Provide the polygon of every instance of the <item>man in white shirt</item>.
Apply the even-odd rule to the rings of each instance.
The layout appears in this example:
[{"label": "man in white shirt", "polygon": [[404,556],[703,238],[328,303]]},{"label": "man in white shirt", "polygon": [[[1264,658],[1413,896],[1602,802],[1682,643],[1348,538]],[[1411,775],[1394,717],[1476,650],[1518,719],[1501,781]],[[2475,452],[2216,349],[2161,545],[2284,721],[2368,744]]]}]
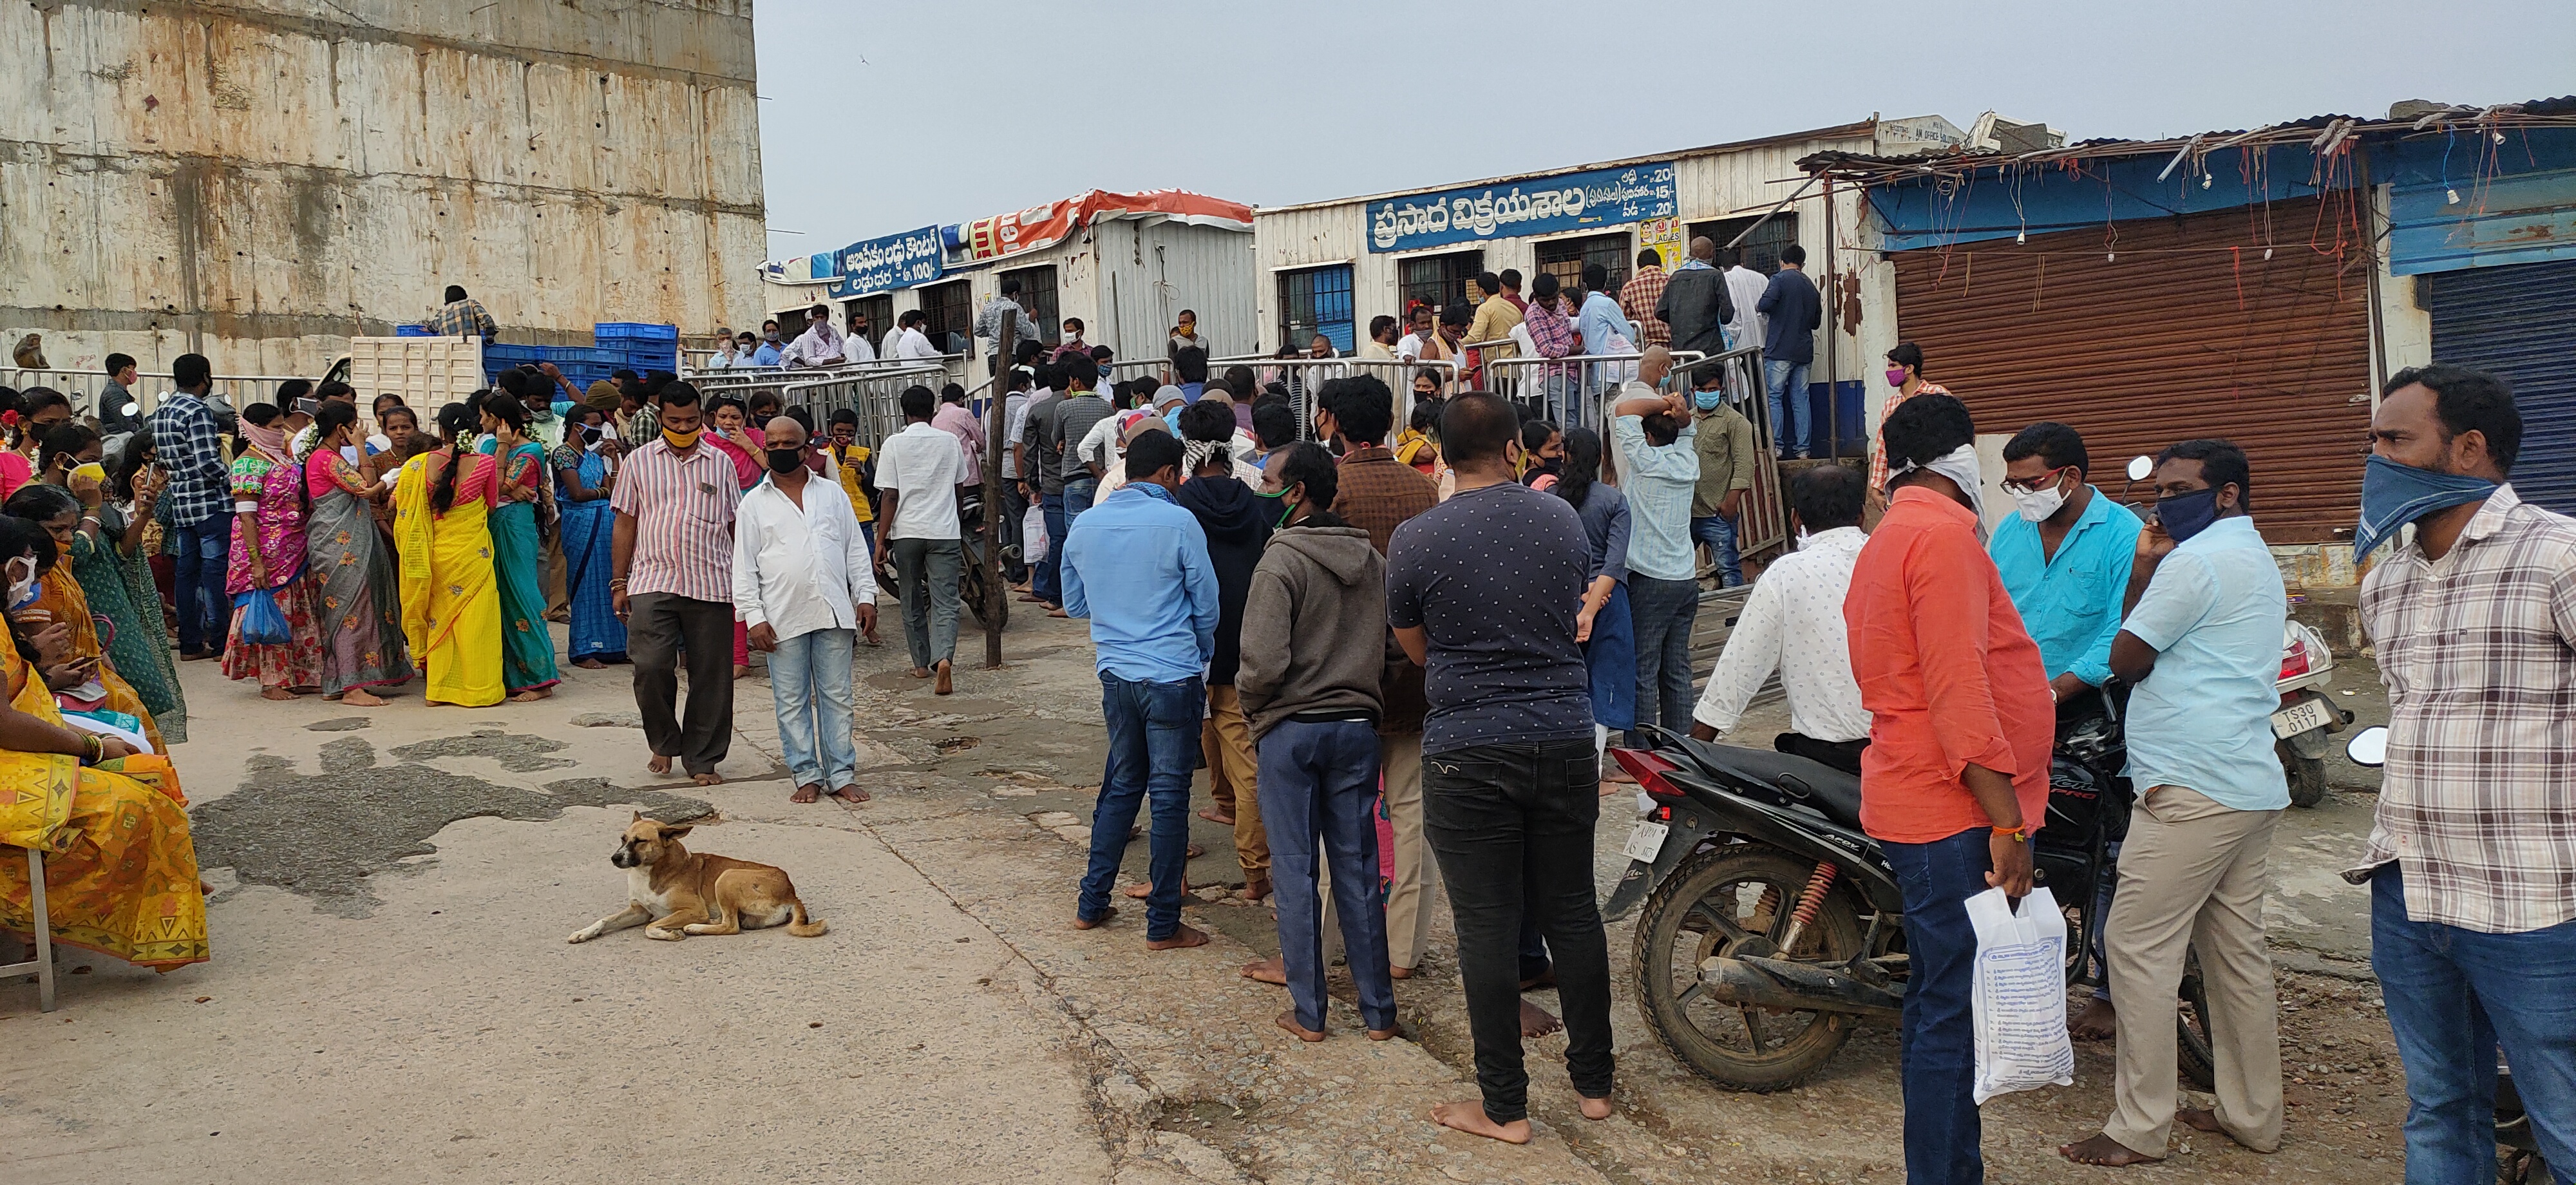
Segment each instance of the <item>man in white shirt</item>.
[{"label": "man in white shirt", "polygon": [[844,336],[832,325],[828,305],[818,304],[809,309],[809,325],[782,353],[782,364],[791,367],[813,367],[837,365],[843,360]]},{"label": "man in white shirt", "polygon": [[[1762,344],[1766,339],[1768,317],[1755,308],[1768,284],[1768,276],[1744,265],[1742,251],[1727,251],[1727,260],[1722,276],[1736,317],[1726,325],[1729,349],[1738,349]],[[1730,364],[1739,373],[1729,384],[1730,391],[1755,391],[1760,389],[1760,377],[1746,360]]]},{"label": "man in white shirt", "polygon": [[834,797],[855,805],[870,798],[857,784],[852,675],[855,636],[862,631],[876,641],[876,587],[870,550],[847,495],[836,481],[815,479],[803,463],[805,428],[792,418],[778,417],[765,426],[768,476],[740,498],[734,521],[733,599],[750,647],[767,653],[782,754],[797,782],[791,802],[814,803],[827,785]]},{"label": "man in white shirt", "polygon": [[1821,466],[1799,473],[1790,484],[1795,521],[1805,531],[1797,551],[1773,563],[1756,582],[1693,714],[1692,737],[1708,741],[1736,727],[1748,703],[1777,667],[1789,702],[1791,731],[1775,737],[1774,748],[1857,774],[1871,723],[1851,668],[1843,606],[1866,535],[1861,530],[1864,478],[1843,466]]},{"label": "man in white shirt", "polygon": [[865,315],[854,310],[849,317],[849,326],[844,338],[843,359],[845,363],[856,364],[877,361],[877,351],[868,338],[869,324]]},{"label": "man in white shirt", "polygon": [[898,317],[900,330],[892,354],[898,360],[926,359],[935,361],[941,358],[939,350],[932,345],[922,327],[926,324],[927,316],[919,310],[910,310]]},{"label": "man in white shirt", "polygon": [[936,677],[935,694],[953,693],[952,660],[958,628],[962,550],[957,491],[964,467],[957,437],[931,424],[939,402],[929,386],[908,387],[900,397],[907,428],[884,441],[876,454],[880,525],[873,558],[881,564],[891,553],[896,566],[908,648],[915,678]]},{"label": "man in white shirt", "polygon": [[1424,342],[1434,334],[1434,313],[1428,304],[1420,304],[1412,308],[1409,330],[1396,344],[1394,354],[1397,359],[1408,364],[1418,361],[1424,347]]}]

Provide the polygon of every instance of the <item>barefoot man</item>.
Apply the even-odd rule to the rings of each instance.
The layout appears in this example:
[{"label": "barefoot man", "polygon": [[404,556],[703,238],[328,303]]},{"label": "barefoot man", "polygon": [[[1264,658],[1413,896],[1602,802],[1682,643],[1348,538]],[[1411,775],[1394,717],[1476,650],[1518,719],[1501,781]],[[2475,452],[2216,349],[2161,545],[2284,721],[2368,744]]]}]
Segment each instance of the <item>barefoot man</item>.
[{"label": "barefoot man", "polygon": [[1608,1118],[1614,1065],[1607,950],[1593,879],[1593,837],[1598,815],[1589,674],[1577,636],[1577,611],[1590,568],[1589,537],[1570,503],[1514,481],[1520,431],[1512,404],[1489,393],[1467,393],[1448,401],[1440,438],[1456,474],[1456,494],[1395,528],[1387,553],[1387,616],[1404,651],[1426,670],[1427,714],[1422,738],[1425,830],[1450,896],[1482,1100],[1440,1104],[1431,1117],[1443,1126],[1512,1143],[1529,1142],[1518,951],[1524,911],[1532,912],[1551,955],[1568,1036],[1567,1066],[1587,1119]]},{"label": "barefoot man", "polygon": [[858,785],[853,730],[852,666],[855,640],[862,631],[875,640],[877,588],[870,561],[871,547],[841,486],[814,477],[804,464],[806,433],[799,421],[781,415],[765,427],[766,478],[744,494],[737,510],[732,576],[734,602],[746,626],[748,647],[770,653],[770,673],[782,754],[797,784],[790,801],[813,804],[828,786],[833,797],[854,805],[870,798]]},{"label": "barefoot man", "polygon": [[[612,608],[627,622],[636,701],[651,751],[650,771],[667,774],[676,756],[699,786],[720,783],[717,767],[729,752],[732,715],[732,531],[740,490],[731,460],[701,442],[702,412],[699,393],[689,384],[674,381],[661,389],[660,436],[632,452],[611,501],[616,517],[612,542]],[[686,711],[675,720],[678,661],[684,650],[690,671]]]},{"label": "barefoot man", "polygon": [[1090,619],[1110,747],[1092,826],[1089,867],[1081,883],[1074,926],[1085,931],[1106,925],[1116,913],[1109,900],[1139,807],[1150,797],[1150,891],[1146,901],[1148,949],[1161,950],[1203,945],[1208,937],[1179,921],[1186,858],[1190,788],[1206,701],[1201,675],[1212,657],[1220,610],[1218,586],[1197,518],[1176,503],[1173,491],[1182,483],[1183,445],[1167,432],[1146,432],[1130,444],[1124,462],[1128,484],[1082,514],[1065,539],[1063,591],[1069,617]]}]

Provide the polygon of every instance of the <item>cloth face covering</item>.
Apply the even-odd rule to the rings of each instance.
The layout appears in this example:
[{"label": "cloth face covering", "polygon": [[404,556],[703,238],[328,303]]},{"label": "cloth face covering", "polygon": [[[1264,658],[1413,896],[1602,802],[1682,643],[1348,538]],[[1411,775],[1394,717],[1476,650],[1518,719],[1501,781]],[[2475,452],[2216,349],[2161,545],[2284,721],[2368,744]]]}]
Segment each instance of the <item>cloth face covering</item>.
[{"label": "cloth face covering", "polygon": [[[1918,470],[1927,470],[1951,479],[1973,501],[1982,498],[1982,476],[1973,442],[1963,445],[1927,464],[1907,463],[1889,468],[1886,491],[1891,493],[1897,480]],[[1975,536],[1983,543],[1988,533],[1980,514]]]},{"label": "cloth face covering", "polygon": [[2484,479],[2403,465],[2374,454],[2367,459],[2362,489],[2360,520],[2354,539],[2354,559],[2357,564],[2381,543],[2395,536],[2401,527],[2433,512],[2485,499],[2499,488],[2499,484]]},{"label": "cloth face covering", "polygon": [[2216,501],[2219,490],[2217,486],[2160,499],[2155,508],[2156,519],[2167,535],[2177,543],[2184,542],[2206,529],[2219,516]]}]

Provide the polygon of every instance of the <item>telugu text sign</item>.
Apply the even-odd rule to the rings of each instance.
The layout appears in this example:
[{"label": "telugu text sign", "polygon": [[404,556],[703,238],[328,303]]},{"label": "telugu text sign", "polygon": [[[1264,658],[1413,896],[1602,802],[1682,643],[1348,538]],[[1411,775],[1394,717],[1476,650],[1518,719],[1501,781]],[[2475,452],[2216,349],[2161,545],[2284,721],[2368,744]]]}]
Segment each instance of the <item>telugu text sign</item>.
[{"label": "telugu text sign", "polygon": [[1398,252],[1462,242],[1553,233],[1675,216],[1677,207],[1674,166],[1668,162],[1617,169],[1568,174],[1475,189],[1465,189],[1371,202],[1366,207],[1371,252]]},{"label": "telugu text sign", "polygon": [[912,231],[851,244],[839,252],[839,279],[833,290],[834,297],[843,298],[914,286],[936,280],[942,273],[944,257],[940,229],[935,225]]}]

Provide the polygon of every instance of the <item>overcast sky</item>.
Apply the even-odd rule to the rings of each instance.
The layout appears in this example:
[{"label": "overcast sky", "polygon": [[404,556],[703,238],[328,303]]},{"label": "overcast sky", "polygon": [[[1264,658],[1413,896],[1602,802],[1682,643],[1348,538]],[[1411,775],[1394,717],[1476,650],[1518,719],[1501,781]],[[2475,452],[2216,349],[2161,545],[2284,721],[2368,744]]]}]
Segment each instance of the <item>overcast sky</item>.
[{"label": "overcast sky", "polygon": [[755,12],[768,226],[772,257],[784,258],[929,224],[966,221],[1088,191],[1178,187],[1263,206],[1439,185],[1887,117],[1940,114],[1965,128],[1984,110],[2055,126],[2073,138],[2170,136],[2332,113],[2378,116],[2406,97],[2483,104],[2576,93],[2576,4],[2565,0],[2335,0],[2173,0],[2121,5],[1784,0],[1762,5],[1657,0],[1439,5],[1370,0],[1203,4],[1021,2],[852,4],[845,0],[759,0]]}]

